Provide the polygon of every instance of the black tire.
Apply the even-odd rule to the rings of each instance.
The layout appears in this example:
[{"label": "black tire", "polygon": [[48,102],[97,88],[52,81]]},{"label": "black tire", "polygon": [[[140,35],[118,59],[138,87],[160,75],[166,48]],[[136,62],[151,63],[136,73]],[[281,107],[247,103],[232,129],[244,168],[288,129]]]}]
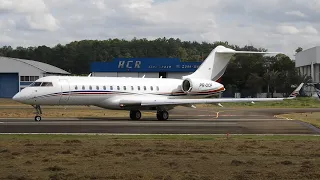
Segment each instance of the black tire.
[{"label": "black tire", "polygon": [[131,120],[140,120],[142,116],[140,111],[138,110],[133,110],[135,111],[130,111],[130,116]]},{"label": "black tire", "polygon": [[162,121],[160,120],[162,120],[161,112],[157,112],[157,116],[156,114],[158,120]]},{"label": "black tire", "polygon": [[35,116],[34,120],[37,122],[41,121],[42,120],[41,116]]},{"label": "black tire", "polygon": [[158,111],[157,114],[157,119],[159,120],[163,120],[161,121],[165,120],[168,120],[169,116],[169,113],[166,111]]}]

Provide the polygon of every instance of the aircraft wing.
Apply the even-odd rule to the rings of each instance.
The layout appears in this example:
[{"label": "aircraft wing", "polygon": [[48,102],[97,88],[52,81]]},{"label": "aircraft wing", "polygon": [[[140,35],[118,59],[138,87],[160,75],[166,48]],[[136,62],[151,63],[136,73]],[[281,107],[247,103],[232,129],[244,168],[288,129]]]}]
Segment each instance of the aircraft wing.
[{"label": "aircraft wing", "polygon": [[195,104],[212,104],[217,103],[236,102],[258,102],[264,101],[262,102],[269,101],[282,101],[288,98],[218,98],[214,99],[162,99],[156,100],[158,99],[150,100],[141,100],[141,106],[152,106],[171,105],[176,105]]},{"label": "aircraft wing", "polygon": [[301,83],[290,95],[288,98],[226,98],[206,99],[173,99],[157,98],[155,97],[146,99],[140,98],[141,99],[136,99],[126,100],[120,101],[120,105],[121,107],[134,106],[159,106],[172,105],[177,106],[177,105],[198,104],[213,104],[217,103],[236,102],[263,102],[278,101],[282,101],[286,99],[294,99],[299,93],[299,92],[303,85],[303,83]]}]

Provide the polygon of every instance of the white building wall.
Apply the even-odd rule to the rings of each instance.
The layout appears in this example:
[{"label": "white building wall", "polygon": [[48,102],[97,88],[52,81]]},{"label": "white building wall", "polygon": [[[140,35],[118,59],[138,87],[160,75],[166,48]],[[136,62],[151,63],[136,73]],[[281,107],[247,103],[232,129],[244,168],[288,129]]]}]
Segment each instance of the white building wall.
[{"label": "white building wall", "polygon": [[181,79],[182,77],[188,75],[192,73],[188,73],[176,72],[168,72],[167,74],[167,78]]},{"label": "white building wall", "polygon": [[146,78],[159,78],[159,73],[157,72],[139,72],[138,75],[138,77],[143,77],[145,75]]},{"label": "white building wall", "polygon": [[138,77],[138,72],[118,72],[117,75],[117,77]]},{"label": "white building wall", "polygon": [[117,77],[117,72],[94,72],[93,71],[92,76],[99,77]]},{"label": "white building wall", "polygon": [[295,58],[296,66],[297,67],[299,67],[309,65],[312,63],[310,62],[319,63],[320,63],[320,46],[316,46],[318,47],[311,48],[303,51],[296,54],[296,60]]},{"label": "white building wall", "polygon": [[315,82],[319,82],[319,81],[318,77],[319,79],[318,74],[318,65],[316,64],[312,65],[314,66],[314,72],[313,77],[314,75],[314,80]]}]

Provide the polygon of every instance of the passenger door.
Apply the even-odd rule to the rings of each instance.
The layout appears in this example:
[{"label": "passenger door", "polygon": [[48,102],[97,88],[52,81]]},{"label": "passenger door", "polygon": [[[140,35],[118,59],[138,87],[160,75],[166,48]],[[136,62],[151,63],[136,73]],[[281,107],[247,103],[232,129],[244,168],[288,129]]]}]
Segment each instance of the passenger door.
[{"label": "passenger door", "polygon": [[60,104],[67,104],[68,101],[70,96],[70,86],[68,80],[64,79],[60,79],[59,83],[60,82],[61,89],[60,98]]}]

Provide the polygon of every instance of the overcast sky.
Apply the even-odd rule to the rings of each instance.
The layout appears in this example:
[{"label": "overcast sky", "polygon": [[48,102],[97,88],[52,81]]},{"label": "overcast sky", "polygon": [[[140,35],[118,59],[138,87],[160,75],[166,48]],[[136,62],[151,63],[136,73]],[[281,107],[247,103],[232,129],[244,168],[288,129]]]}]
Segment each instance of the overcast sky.
[{"label": "overcast sky", "polygon": [[265,48],[271,51],[280,51],[292,57],[296,48],[301,45],[304,49],[319,45],[320,41],[319,33],[320,23],[320,0],[314,0],[197,0],[0,0],[0,46],[6,45],[17,46],[35,46],[42,45],[53,46],[59,43],[65,44],[75,40],[119,38],[130,39],[134,37],[153,39],[160,37],[171,37],[200,42],[228,41],[232,44],[243,45],[247,44]]}]

